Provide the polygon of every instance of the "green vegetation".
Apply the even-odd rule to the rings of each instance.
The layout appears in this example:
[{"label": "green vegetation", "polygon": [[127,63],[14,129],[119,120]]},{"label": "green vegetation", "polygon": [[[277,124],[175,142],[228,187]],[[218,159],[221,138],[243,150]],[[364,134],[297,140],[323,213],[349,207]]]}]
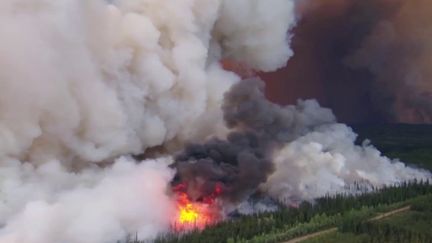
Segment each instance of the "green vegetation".
[{"label": "green vegetation", "polygon": [[[214,242],[220,243],[227,242],[281,242],[319,231],[333,228],[335,231],[323,234],[304,241],[309,243],[342,242],[432,242],[432,191],[432,185],[428,182],[413,182],[377,190],[359,195],[340,195],[317,199],[313,204],[306,202],[302,203],[298,208],[282,208],[276,212],[241,217],[225,221],[201,231],[190,232],[180,235],[172,234],[162,236],[155,242],[166,243],[171,242],[175,243]],[[357,142],[361,144],[364,139],[368,139],[385,155],[392,158],[397,158],[414,166],[432,170],[432,126],[426,125],[402,125],[353,125],[354,130],[359,134]],[[381,213],[401,208],[407,205],[411,205],[411,209],[379,220],[370,220]],[[128,240],[129,243],[141,243],[138,241]]]},{"label": "green vegetation", "polygon": [[432,195],[427,195],[414,199],[411,203],[411,210],[400,213],[381,220],[372,221],[370,220],[361,220],[355,219],[345,222],[340,226],[339,231],[322,235],[303,242],[307,243],[321,243],[330,242],[334,243],[357,242],[387,242],[391,243],[404,242],[432,242],[432,233],[430,230],[432,227]]},{"label": "green vegetation", "polygon": [[345,222],[350,222],[354,220],[365,220],[381,212],[385,212],[411,203],[411,200],[423,195],[432,195],[432,186],[427,182],[417,182],[407,183],[393,187],[384,188],[373,192],[355,196],[351,195],[340,195],[332,197],[325,197],[316,200],[315,204],[304,202],[297,208],[283,208],[276,212],[257,215],[245,216],[233,220],[225,221],[201,231],[194,231],[181,235],[171,234],[160,237],[156,242],[174,242],[178,243],[183,242],[204,242],[208,243],[215,242],[278,242],[291,239],[313,232],[340,225]]},{"label": "green vegetation", "polygon": [[350,232],[343,233],[336,231],[337,232],[333,232],[312,238],[308,240],[303,241],[303,243],[355,243],[359,243],[368,242],[369,238],[367,234],[360,234],[348,233]]}]

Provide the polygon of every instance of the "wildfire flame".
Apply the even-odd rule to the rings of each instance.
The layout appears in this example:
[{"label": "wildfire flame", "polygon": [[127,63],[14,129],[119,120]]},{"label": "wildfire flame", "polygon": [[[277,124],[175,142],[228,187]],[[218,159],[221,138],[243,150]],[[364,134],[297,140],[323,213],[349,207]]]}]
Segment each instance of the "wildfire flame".
[{"label": "wildfire flame", "polygon": [[186,192],[187,184],[179,184],[172,189],[176,195],[177,201],[177,215],[173,227],[177,231],[184,231],[193,229],[197,228],[200,229],[204,229],[206,226],[211,225],[219,221],[221,217],[220,214],[220,209],[216,202],[216,198],[220,195],[222,191],[220,186],[216,186],[214,192],[210,195],[205,197],[199,202],[193,201]]}]

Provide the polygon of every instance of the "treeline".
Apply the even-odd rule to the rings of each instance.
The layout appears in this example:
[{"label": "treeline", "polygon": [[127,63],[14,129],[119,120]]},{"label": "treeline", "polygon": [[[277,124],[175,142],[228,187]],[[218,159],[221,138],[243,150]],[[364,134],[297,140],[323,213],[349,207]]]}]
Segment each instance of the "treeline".
[{"label": "treeline", "polygon": [[357,235],[363,235],[362,242],[369,243],[369,242],[374,243],[388,242],[395,243],[416,242],[423,243],[432,242],[432,231],[431,233],[430,228],[432,217],[432,194],[427,197],[424,197],[419,200],[413,201],[410,211],[398,216],[391,217],[387,220],[367,221],[356,219],[347,220],[339,227],[339,231],[343,233],[353,233]]},{"label": "treeline", "polygon": [[[432,186],[429,181],[412,181],[388,187],[373,190],[372,192],[364,193],[357,195],[344,195],[328,196],[317,199],[314,203],[306,202],[301,203],[298,207],[293,207],[289,208],[283,207],[276,212],[245,216],[219,223],[202,231],[194,231],[181,234],[172,233],[159,237],[155,242],[162,243],[166,243],[170,242],[177,243],[186,242],[184,243],[204,242],[208,243],[215,242],[219,243],[224,242],[276,242],[282,240],[287,240],[302,235],[332,226],[336,226],[340,222],[349,221],[353,218],[358,218],[367,217],[376,212],[382,210],[387,210],[388,206],[400,202],[404,202],[410,199],[423,195],[432,194]],[[128,241],[137,243],[139,241]]]},{"label": "treeline", "polygon": [[412,231],[401,227],[396,227],[388,223],[384,224],[371,222],[363,222],[350,226],[349,230],[343,231],[344,232],[351,232],[357,234],[365,234],[368,236],[362,241],[369,243],[382,243],[386,242],[393,243],[404,243],[408,242],[415,243],[423,243],[432,242],[432,237],[429,233]]}]

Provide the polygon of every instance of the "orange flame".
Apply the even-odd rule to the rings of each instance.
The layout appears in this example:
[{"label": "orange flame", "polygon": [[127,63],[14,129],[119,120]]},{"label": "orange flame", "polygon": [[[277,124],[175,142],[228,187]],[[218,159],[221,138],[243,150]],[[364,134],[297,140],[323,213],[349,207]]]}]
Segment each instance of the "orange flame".
[{"label": "orange flame", "polygon": [[210,195],[206,197],[200,202],[192,201],[188,195],[185,191],[187,187],[185,184],[179,184],[172,190],[176,193],[177,199],[177,215],[173,227],[175,231],[184,231],[191,230],[196,228],[200,229],[204,229],[206,226],[214,224],[220,220],[220,210],[216,202],[216,198],[222,193],[221,187],[216,186],[215,191]]}]

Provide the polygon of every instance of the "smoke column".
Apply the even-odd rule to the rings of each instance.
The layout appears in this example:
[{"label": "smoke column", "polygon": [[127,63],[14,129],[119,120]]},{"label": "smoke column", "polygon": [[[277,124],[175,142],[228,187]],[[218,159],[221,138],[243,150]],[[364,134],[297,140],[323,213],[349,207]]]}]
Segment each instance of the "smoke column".
[{"label": "smoke column", "polygon": [[302,0],[297,6],[298,23],[293,32],[293,42],[292,47],[295,53],[294,57],[288,61],[287,67],[275,73],[260,75],[267,81],[269,98],[281,104],[290,104],[299,98],[317,98],[322,105],[330,107],[341,121],[350,122],[386,122],[429,123],[431,119],[431,95],[432,89],[429,71],[431,63],[428,59],[431,47],[430,36],[430,15],[432,4],[426,0],[414,1],[392,0],[324,0],[306,1]]},{"label": "smoke column", "polygon": [[233,131],[227,135],[227,139],[213,139],[203,144],[194,144],[187,146],[184,152],[177,156],[175,166],[178,170],[179,179],[189,185],[189,193],[199,198],[212,192],[216,184],[223,185],[223,197],[232,202],[240,202],[255,192],[259,185],[267,181],[267,177],[274,171],[272,158],[274,150],[291,141],[303,134],[308,132],[311,128],[334,121],[334,117],[330,110],[321,108],[315,101],[300,102],[298,106],[281,107],[268,101],[264,95],[264,84],[261,80],[254,79],[250,80],[244,80],[234,86],[226,95],[223,106],[224,117],[228,127]]},{"label": "smoke column", "polygon": [[291,55],[287,33],[294,23],[294,5],[292,1],[280,0],[261,1],[257,0],[181,0],[177,1],[143,0],[86,1],[82,0],[5,0],[0,3],[0,168],[0,243],[47,243],[51,242],[88,243],[114,242],[136,232],[140,239],[150,239],[169,228],[174,201],[169,195],[169,184],[176,172],[168,167],[172,160],[168,157],[138,163],[130,158],[119,156],[141,154],[153,147],[163,147],[164,151],[174,151],[182,147],[185,142],[198,142],[211,135],[224,137],[228,130],[224,124],[221,106],[224,93],[240,79],[235,73],[223,70],[219,60],[228,59],[247,64],[257,70],[272,71],[283,66]]},{"label": "smoke column", "polygon": [[196,200],[212,193],[216,185],[221,185],[223,189],[222,198],[230,202],[241,202],[259,190],[281,201],[293,203],[339,193],[354,193],[352,186],[357,182],[363,184],[364,189],[403,182],[414,179],[425,180],[431,177],[429,172],[411,168],[398,161],[383,157],[377,149],[365,142],[360,146],[354,145],[357,135],[346,125],[338,123],[331,110],[322,107],[314,100],[298,101],[296,105],[282,106],[272,103],[265,98],[263,81],[255,79],[246,80],[234,85],[225,97],[223,107],[225,121],[231,130],[226,139],[211,139],[205,143],[188,145],[184,151],[176,157],[177,179],[189,186],[188,191]]},{"label": "smoke column", "polygon": [[[197,201],[217,182],[224,186],[223,202],[237,205],[259,190],[275,198],[291,200],[309,200],[322,195],[344,191],[347,185],[359,179],[376,187],[415,178],[430,178],[430,173],[407,167],[402,163],[384,158],[373,146],[354,146],[355,135],[346,125],[338,124],[330,109],[321,108],[314,100],[298,101],[296,105],[280,106],[265,99],[263,82],[257,79],[241,80],[240,75],[224,69],[222,63],[236,63],[256,72],[271,72],[283,67],[294,53],[290,48],[291,32],[301,11],[301,1],[279,0],[182,0],[174,1],[152,0],[56,0],[3,0],[0,4],[0,148],[0,243],[94,243],[117,242],[134,233],[141,239],[150,240],[169,229],[176,211],[171,185],[178,181],[186,181],[190,187],[188,193]],[[347,65],[357,68],[364,66],[362,54],[370,49],[365,41],[364,48],[347,59]],[[135,157],[144,157],[144,161],[136,161]]]},{"label": "smoke column", "polygon": [[432,28],[430,24],[432,20],[429,14],[432,10],[431,1],[421,0],[400,3],[399,9],[391,16],[379,22],[372,30],[370,34],[362,43],[361,47],[345,61],[353,68],[367,68],[374,76],[373,88],[377,90],[384,90],[376,95],[379,102],[391,108],[388,115],[394,120],[400,122],[424,122],[428,123],[432,122],[432,97],[431,62],[430,57],[432,53]]}]

